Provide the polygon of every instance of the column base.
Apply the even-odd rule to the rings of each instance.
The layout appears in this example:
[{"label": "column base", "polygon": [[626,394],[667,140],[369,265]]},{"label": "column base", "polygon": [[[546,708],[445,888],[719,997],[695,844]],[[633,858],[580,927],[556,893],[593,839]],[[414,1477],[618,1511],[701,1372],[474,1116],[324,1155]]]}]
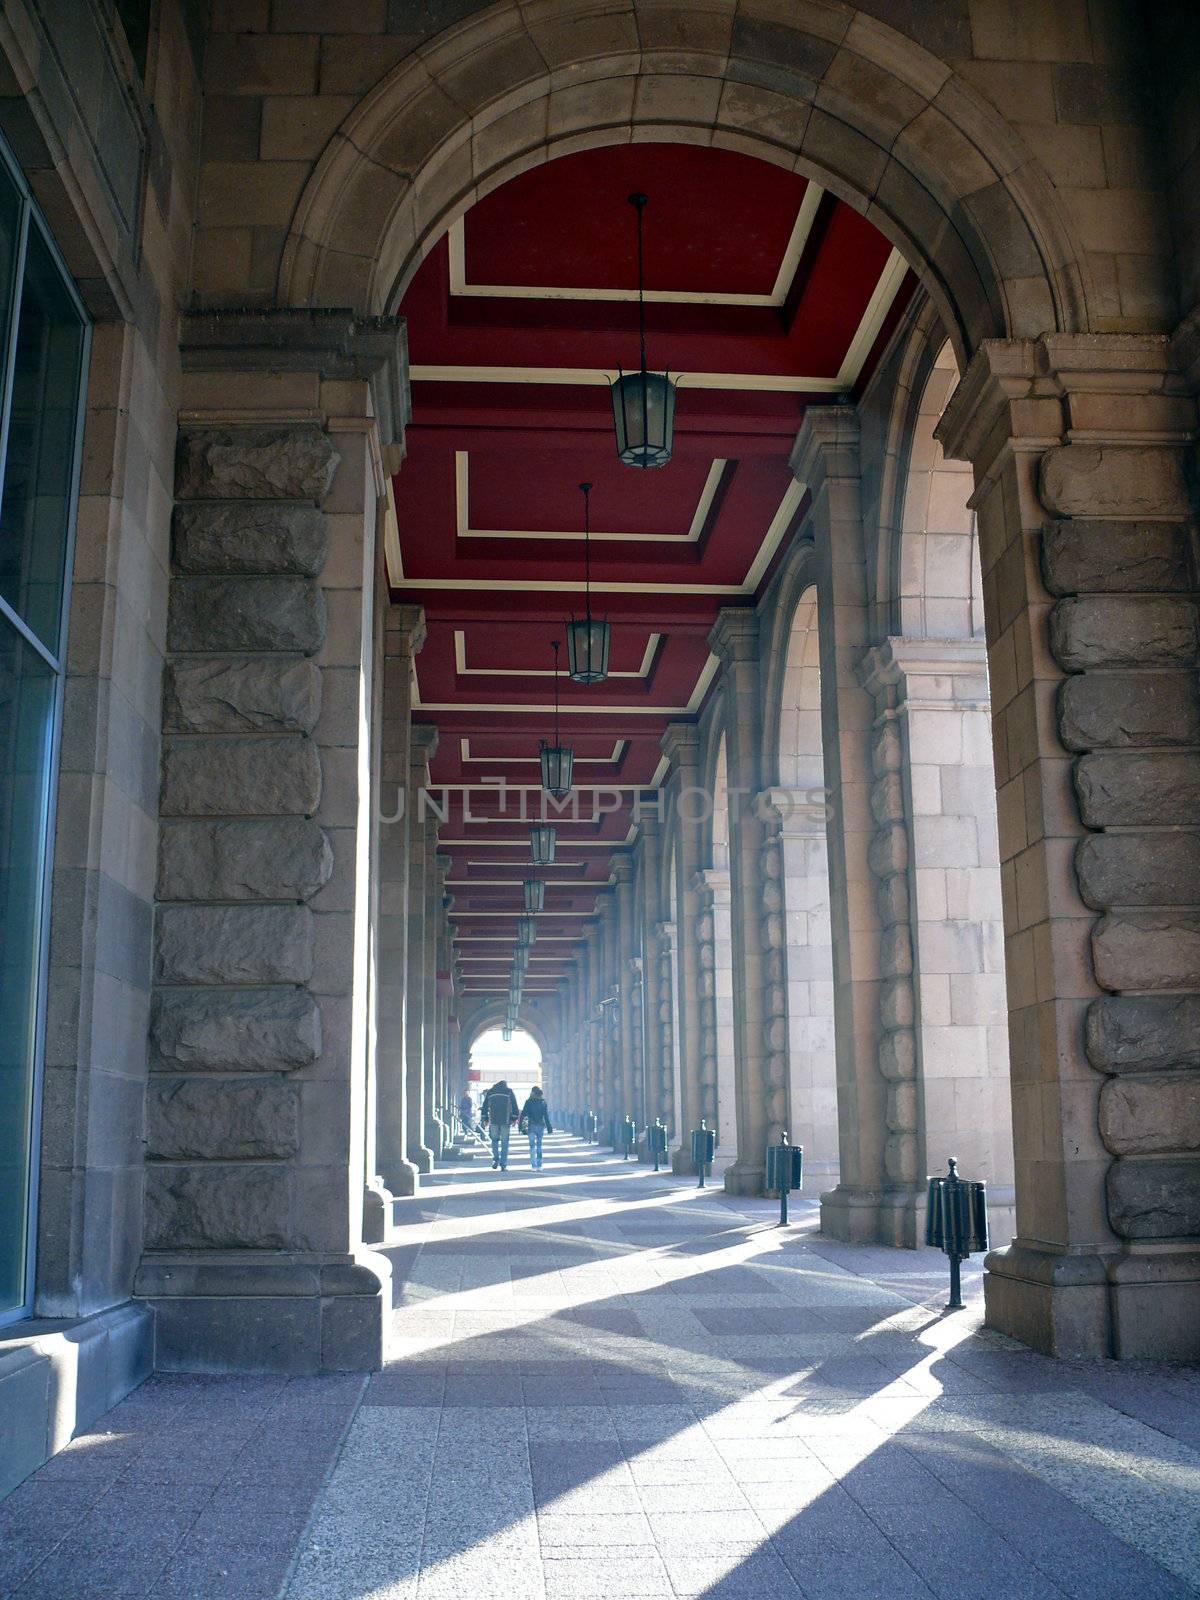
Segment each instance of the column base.
[{"label": "column base", "polygon": [[1052,1252],[1015,1241],[1007,1248],[990,1252],[985,1259],[985,1324],[1043,1353],[1075,1359],[1109,1358],[1113,1351],[1110,1299],[1106,1259],[1097,1254],[1073,1255]]},{"label": "column base", "polygon": [[839,1183],[836,1188],[820,1195],[820,1231],[822,1235],[846,1243],[880,1243],[880,1206],[884,1197],[879,1191],[855,1188]]},{"label": "column base", "polygon": [[135,1295],[155,1312],[155,1368],[160,1371],[299,1375],[380,1370],[391,1311],[391,1265],[387,1258],[365,1248],[339,1257],[292,1256],[246,1261],[244,1255],[218,1252],[145,1258],[136,1276]]},{"label": "column base", "polygon": [[409,1160],[419,1174],[428,1174],[433,1170],[434,1164],[433,1152],[426,1145],[418,1145],[409,1149]]},{"label": "column base", "polygon": [[1148,1359],[1177,1362],[1200,1362],[1200,1251],[1168,1251],[1128,1255],[1109,1265],[1114,1354],[1120,1359]]},{"label": "column base", "polygon": [[369,1245],[382,1244],[386,1240],[393,1223],[393,1212],[394,1196],[381,1177],[377,1176],[369,1180],[364,1192],[363,1231],[363,1243]]},{"label": "column base", "polygon": [[672,1173],[677,1176],[697,1176],[697,1170],[689,1147],[681,1145],[670,1152],[669,1160]]},{"label": "column base", "polygon": [[381,1168],[381,1175],[393,1197],[401,1198],[410,1196],[417,1192],[419,1175],[416,1165],[410,1160],[398,1158],[392,1162],[384,1163]]},{"label": "column base", "polygon": [[735,1162],[725,1170],[723,1180],[725,1192],[730,1195],[750,1197],[763,1195],[765,1186],[765,1167]]}]

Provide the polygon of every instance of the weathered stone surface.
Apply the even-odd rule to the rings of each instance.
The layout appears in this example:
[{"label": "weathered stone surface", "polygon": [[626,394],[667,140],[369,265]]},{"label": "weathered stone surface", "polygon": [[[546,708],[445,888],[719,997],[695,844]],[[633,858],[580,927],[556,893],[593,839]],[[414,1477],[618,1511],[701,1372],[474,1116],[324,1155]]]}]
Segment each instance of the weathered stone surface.
[{"label": "weathered stone surface", "polygon": [[321,671],[314,662],[267,657],[241,659],[177,660],[167,665],[164,684],[164,729],[169,732],[312,731],[319,716],[321,705]]},{"label": "weathered stone surface", "polygon": [[1107,1178],[1109,1218],[1114,1231],[1121,1237],[1135,1239],[1155,1239],[1183,1237],[1200,1232],[1200,1159],[1123,1159],[1112,1163]]},{"label": "weathered stone surface", "polygon": [[873,782],[870,794],[870,806],[875,822],[881,826],[902,821],[904,816],[904,806],[902,780],[899,773],[890,772]]},{"label": "weathered stone surface", "polygon": [[1075,780],[1082,820],[1090,827],[1194,824],[1200,816],[1200,756],[1193,754],[1118,754],[1097,753],[1084,756],[1076,763]]},{"label": "weathered stone surface", "polygon": [[1056,595],[1107,592],[1147,593],[1186,590],[1190,585],[1188,529],[1185,524],[1157,521],[1110,521],[1084,518],[1046,524],[1042,540],[1042,565],[1047,590]]},{"label": "weathered stone surface", "polygon": [[197,1166],[148,1166],[145,1189],[145,1240],[147,1249],[282,1249],[290,1245],[291,1176],[288,1167],[250,1164],[218,1165],[208,1163]]},{"label": "weathered stone surface", "polygon": [[282,500],[321,503],[329,491],[340,457],[328,436],[313,425],[268,428],[232,428],[191,431],[180,435],[176,465],[176,495],[179,500]]},{"label": "weathered stone surface", "polygon": [[1111,1073],[1156,1071],[1181,1066],[1200,1066],[1200,995],[1104,997],[1093,1002],[1088,1009],[1086,1028],[1087,1054],[1092,1067]]},{"label": "weathered stone surface", "polygon": [[1200,904],[1200,833],[1155,832],[1147,834],[1105,834],[1082,839],[1076,851],[1076,868],[1082,897],[1088,905],[1101,909],[1111,906],[1158,906]]},{"label": "weathered stone surface", "polygon": [[1048,510],[1060,517],[1186,518],[1191,512],[1182,451],[1166,447],[1072,444],[1048,449],[1039,461],[1039,497]]},{"label": "weathered stone surface", "polygon": [[902,824],[897,823],[878,831],[871,840],[868,850],[868,862],[871,872],[880,878],[904,872],[908,864],[908,835]]},{"label": "weathered stone surface", "polygon": [[179,652],[278,650],[314,654],[325,642],[327,615],[324,595],[314,580],[295,577],[176,577],[171,584],[168,623],[168,649]]},{"label": "weathered stone surface", "polygon": [[1059,692],[1059,733],[1066,748],[1075,751],[1115,748],[1200,744],[1200,701],[1194,673],[1176,671],[1127,673],[1089,672],[1064,679]]},{"label": "weathered stone surface", "polygon": [[271,1079],[258,1081],[182,1079],[164,1083],[152,1082],[147,1095],[147,1153],[151,1158],[173,1160],[210,1159],[263,1159],[290,1157],[299,1149],[298,1092],[293,1086]]},{"label": "weathered stone surface", "polygon": [[911,933],[908,925],[902,923],[883,930],[880,943],[880,972],[886,978],[911,974],[913,967]]},{"label": "weathered stone surface", "polygon": [[173,984],[304,983],[312,975],[314,938],[312,912],[305,906],[160,906],[156,922],[155,975],[158,982]]},{"label": "weathered stone surface", "polygon": [[316,748],[310,740],[298,736],[272,739],[240,738],[168,741],[164,750],[161,810],[164,816],[310,815],[319,807],[321,792],[321,765]]},{"label": "weathered stone surface", "polygon": [[174,512],[173,547],[175,565],[185,572],[199,574],[291,574],[314,577],[320,574],[327,556],[327,535],[324,514],[309,505],[239,503],[178,505]]},{"label": "weathered stone surface", "polygon": [[269,820],[209,821],[165,821],[161,826],[157,894],[160,901],[309,899],[331,878],[334,857],[326,834],[315,821],[299,818],[282,818]]},{"label": "weathered stone surface", "polygon": [[306,991],[294,988],[163,990],[153,996],[151,1038],[161,1062],[174,1070],[184,1066],[197,1070],[279,1071],[309,1064],[320,1055],[322,1046],[321,1015],[317,1001]]},{"label": "weathered stone surface", "polygon": [[1050,616],[1050,642],[1055,658],[1069,672],[1101,667],[1185,665],[1193,661],[1196,653],[1196,609],[1190,600],[1175,597],[1085,596],[1058,601]]},{"label": "weathered stone surface", "polygon": [[1107,1148],[1117,1155],[1156,1154],[1200,1150],[1200,1073],[1187,1073],[1110,1079],[1101,1091],[1099,1117],[1101,1135]]},{"label": "weathered stone surface", "polygon": [[1200,989],[1200,916],[1177,914],[1130,913],[1105,915],[1094,927],[1092,937],[1093,959],[1098,982],[1106,989],[1142,991]]},{"label": "weathered stone surface", "polygon": [[893,1082],[910,1080],[916,1077],[916,1053],[914,1036],[909,1029],[901,1029],[884,1035],[879,1046],[879,1058],[880,1070],[885,1079]]},{"label": "weathered stone surface", "polygon": [[915,1003],[912,982],[907,978],[892,978],[882,983],[880,991],[880,1017],[885,1029],[911,1028],[915,1015]]},{"label": "weathered stone surface", "polygon": [[885,877],[876,885],[876,902],[881,925],[886,927],[909,922],[910,912],[907,877],[902,874]]}]

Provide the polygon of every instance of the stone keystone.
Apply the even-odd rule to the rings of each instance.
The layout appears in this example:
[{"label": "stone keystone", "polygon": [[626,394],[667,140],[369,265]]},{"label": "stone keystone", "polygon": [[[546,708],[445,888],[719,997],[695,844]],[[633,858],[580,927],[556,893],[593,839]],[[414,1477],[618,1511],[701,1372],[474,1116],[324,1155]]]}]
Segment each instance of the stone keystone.
[{"label": "stone keystone", "polygon": [[297,504],[215,503],[178,505],[174,512],[173,553],[176,566],[186,573],[208,575],[241,575],[245,574],[319,576],[327,556],[327,534],[324,514],[309,505]]},{"label": "stone keystone", "polygon": [[181,434],[176,462],[176,493],[179,500],[282,500],[321,503],[329,492],[340,457],[328,436],[313,425],[271,428],[232,428],[197,431]]},{"label": "stone keystone", "polygon": [[287,651],[314,655],[326,641],[327,614],[324,594],[314,580],[294,577],[176,577],[171,584],[167,637],[168,649],[178,652],[235,651]]}]

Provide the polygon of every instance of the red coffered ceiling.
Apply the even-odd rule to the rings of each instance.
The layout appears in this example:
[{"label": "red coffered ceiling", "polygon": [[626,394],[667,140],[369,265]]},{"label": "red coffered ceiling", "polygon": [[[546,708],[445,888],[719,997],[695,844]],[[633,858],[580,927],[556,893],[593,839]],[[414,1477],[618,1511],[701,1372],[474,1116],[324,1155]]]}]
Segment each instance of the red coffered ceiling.
[{"label": "red coffered ceiling", "polygon": [[[440,728],[432,781],[446,790],[439,848],[452,859],[449,884],[463,991],[505,991],[524,877],[532,876],[527,829],[539,817],[538,740],[553,736],[553,638],[563,639],[563,619],[583,607],[582,480],[591,481],[593,610],[613,623],[610,678],[589,688],[560,679],[562,741],[575,747],[579,813],[559,816],[557,862],[535,873],[547,880],[546,902],[524,987],[528,997],[551,992],[568,970],[597,890],[609,881],[611,852],[628,842],[635,794],[662,780],[660,739],[667,722],[697,716],[714,676],[706,637],[720,606],[754,603],[804,505],[786,463],[805,406],[858,390],[913,288],[911,277],[871,224],[800,176],[733,152],[660,143],[591,150],[533,168],[479,201],[429,255],[404,295],[414,392],[406,460],[394,483],[399,547],[388,552],[394,598],[424,605],[429,636],[417,663],[417,718]],[[645,191],[648,364],[678,375],[675,450],[667,468],[641,473],[617,462],[607,382],[638,362],[634,217],[626,196]]]}]

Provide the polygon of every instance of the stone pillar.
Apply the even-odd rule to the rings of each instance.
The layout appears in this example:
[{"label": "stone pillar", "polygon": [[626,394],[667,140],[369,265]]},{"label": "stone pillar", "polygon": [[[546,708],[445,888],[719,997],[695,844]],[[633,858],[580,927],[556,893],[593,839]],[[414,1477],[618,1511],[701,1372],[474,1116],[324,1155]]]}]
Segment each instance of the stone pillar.
[{"label": "stone pillar", "polygon": [[1152,336],[1057,336],[982,345],[952,398],[937,431],[947,455],[973,463],[987,626],[1006,935],[1018,1237],[986,1260],[987,1322],[1041,1349],[1072,1355],[1196,1359],[1200,1354],[1200,1054],[1196,1046],[1200,1007],[1200,716],[1196,683],[1195,525],[1189,480],[1200,372],[1172,373],[1168,341]]},{"label": "stone pillar", "polygon": [[432,1032],[432,1013],[428,1011],[425,977],[429,878],[433,876],[435,824],[422,798],[428,784],[429,763],[437,749],[437,730],[432,724],[412,724],[411,732],[408,802],[409,871],[408,876],[406,1036],[406,1077],[408,1105],[409,1158],[420,1173],[432,1171],[434,1153],[428,1141],[425,1063],[427,1031]]},{"label": "stone pillar", "polygon": [[377,1157],[381,1179],[392,1195],[410,1195],[416,1190],[417,1167],[408,1159],[409,1137],[406,1068],[406,1020],[409,835],[411,814],[408,791],[411,749],[411,720],[414,661],[425,640],[424,612],[419,606],[390,606],[386,617],[382,701],[379,861],[380,894],[377,1017],[378,1078]]},{"label": "stone pillar", "polygon": [[435,894],[437,935],[434,954],[437,1015],[434,1074],[434,1105],[442,1152],[451,1144],[451,1127],[446,1117],[449,1095],[449,1070],[448,1065],[450,1000],[453,993],[453,979],[451,969],[451,926],[449,914],[454,898],[446,889],[446,881],[452,866],[451,857],[439,854],[436,858],[437,879]]},{"label": "stone pillar", "polygon": [[597,1116],[599,1129],[602,1121],[601,1092],[599,1061],[599,1030],[596,1024],[595,1008],[599,990],[597,973],[599,925],[593,921],[586,927],[581,961],[583,977],[581,993],[581,1042],[584,1058],[587,1101],[585,1108]]},{"label": "stone pillar", "polygon": [[863,657],[859,677],[877,703],[871,807],[877,830],[871,851],[883,927],[880,988],[881,1066],[888,1079],[885,1161],[888,1189],[880,1220],[890,1242],[912,1248],[923,1242],[927,1176],[956,1155],[962,1174],[988,1181],[991,1235],[1007,1242],[1014,1226],[1011,1118],[1002,916],[986,666],[983,642],[888,639]]},{"label": "stone pillar", "polygon": [[[699,987],[700,1091],[699,1114],[717,1134],[721,1160],[735,1160],[737,1123],[732,988],[732,955],[727,948],[719,971],[717,926],[720,915],[728,926],[731,900],[729,872],[710,868],[695,875],[693,882],[699,913],[696,928]],[[721,1059],[726,1061],[726,1094],[721,1094]]]},{"label": "stone pillar", "polygon": [[682,1143],[683,1137],[678,1109],[681,1099],[681,1065],[679,1047],[680,1028],[677,1000],[678,989],[677,974],[678,969],[676,927],[674,921],[662,921],[656,925],[655,936],[659,948],[657,1022],[659,1036],[660,1098],[663,1119],[671,1139]]},{"label": "stone pillar", "polygon": [[708,640],[722,664],[721,692],[724,696],[729,813],[730,916],[733,970],[737,977],[733,990],[734,1049],[736,1068],[737,1160],[725,1173],[725,1189],[732,1194],[754,1194],[763,1190],[766,1143],[778,1141],[786,1114],[786,1069],[766,1048],[767,972],[762,936],[762,899],[760,875],[763,823],[753,799],[761,787],[762,730],[757,617],[750,609],[722,608]]},{"label": "stone pillar", "polygon": [[880,1210],[886,1183],[884,1164],[886,1081],[880,1070],[879,980],[880,924],[869,860],[874,831],[869,802],[873,702],[857,678],[858,663],[869,640],[866,572],[859,471],[859,422],[852,405],[807,409],[791,459],[792,472],[809,490],[817,568],[823,770],[829,798],[827,837],[834,986],[840,1178],[836,1189],[821,1197],[821,1231],[843,1240],[870,1241],[882,1238]]},{"label": "stone pillar", "polygon": [[617,1080],[619,1084],[617,1114],[621,1118],[632,1116],[639,1131],[642,1123],[641,1086],[635,1042],[632,975],[628,961],[634,949],[634,861],[627,851],[613,856],[612,867],[615,885],[612,921],[615,950],[614,975],[617,986]]},{"label": "stone pillar", "polygon": [[369,1006],[373,938],[370,860],[371,753],[360,739],[374,697],[376,526],[403,406],[403,329],[391,318],[360,324],[349,314],[275,313],[185,318],[181,336],[184,369],[168,632],[150,1081],[146,1109],[145,1249],[134,1291],[156,1308],[157,1365],[165,1369],[306,1372],[378,1368],[390,1311],[390,1265],[362,1245],[372,1033]]},{"label": "stone pillar", "polygon": [[443,914],[440,859],[437,853],[437,820],[432,810],[428,818],[426,841],[425,906],[422,948],[421,979],[423,987],[423,1068],[424,1136],[435,1162],[441,1158],[444,1148],[444,1129],[438,1111],[437,1085],[439,1048],[438,1027],[439,1007],[437,978],[440,928]]},{"label": "stone pillar", "polygon": [[678,722],[669,724],[660,743],[672,766],[668,784],[668,805],[674,817],[677,836],[675,925],[677,950],[675,997],[677,1026],[674,1033],[679,1060],[679,1092],[676,1134],[679,1142],[672,1154],[672,1168],[678,1174],[694,1173],[689,1136],[702,1117],[701,1070],[701,1003],[698,925],[701,911],[694,877],[703,869],[705,798],[700,789],[700,749],[698,728],[693,724]]},{"label": "stone pillar", "polygon": [[602,1005],[600,1029],[603,1090],[606,1113],[605,1142],[615,1145],[614,1125],[625,1113],[621,1104],[622,1088],[622,1066],[620,1054],[618,950],[618,919],[615,893],[609,888],[597,896],[600,932],[600,977],[598,998]]},{"label": "stone pillar", "polygon": [[640,892],[635,909],[642,959],[641,1042],[646,1104],[642,1108],[642,1119],[648,1124],[661,1115],[670,1127],[666,1106],[662,1098],[661,1035],[658,1023],[660,947],[654,930],[662,919],[661,896],[661,825],[658,817],[642,815],[639,820],[639,834],[636,850],[639,861]]},{"label": "stone pillar", "polygon": [[787,1126],[790,1140],[804,1147],[804,1166],[815,1190],[833,1185],[838,1173],[838,1134],[832,958],[825,828],[826,806],[815,801],[811,789],[776,788],[763,791],[757,799],[765,830],[761,871],[763,890],[763,933],[768,979],[766,1015],[767,1049],[773,1057],[782,1053],[787,1075]]}]

